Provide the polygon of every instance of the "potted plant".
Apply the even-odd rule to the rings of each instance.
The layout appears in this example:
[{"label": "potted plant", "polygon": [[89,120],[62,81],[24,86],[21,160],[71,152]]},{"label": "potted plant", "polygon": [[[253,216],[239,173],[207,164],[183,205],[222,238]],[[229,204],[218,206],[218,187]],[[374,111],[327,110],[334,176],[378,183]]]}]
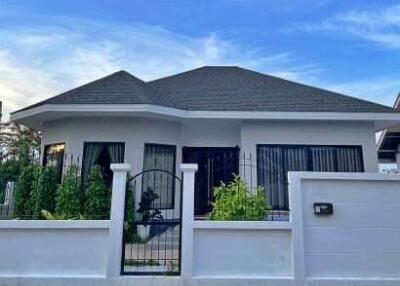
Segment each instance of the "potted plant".
[{"label": "potted plant", "polygon": [[153,202],[159,198],[159,195],[155,193],[152,188],[148,187],[146,191],[142,192],[141,198],[137,212],[140,216],[140,223],[137,224],[137,233],[140,238],[144,240],[148,239],[150,235],[150,227],[149,222],[163,219],[163,217],[160,210],[153,207]]}]

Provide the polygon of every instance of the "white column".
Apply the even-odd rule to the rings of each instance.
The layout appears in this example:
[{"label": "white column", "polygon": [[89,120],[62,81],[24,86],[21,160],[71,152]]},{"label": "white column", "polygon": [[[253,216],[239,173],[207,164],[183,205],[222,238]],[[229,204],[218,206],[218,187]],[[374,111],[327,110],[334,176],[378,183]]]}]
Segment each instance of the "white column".
[{"label": "white column", "polygon": [[198,168],[197,164],[181,164],[180,168],[183,173],[182,208],[182,242],[181,249],[182,253],[181,258],[182,258],[181,265],[181,275],[184,280],[191,279],[193,275],[193,235],[194,213],[194,193],[195,173]]},{"label": "white column", "polygon": [[400,174],[400,143],[397,148],[396,156],[397,170]]},{"label": "white column", "polygon": [[306,274],[305,269],[305,259],[304,236],[303,213],[303,206],[302,193],[301,180],[302,182],[301,172],[288,172],[289,190],[290,219],[292,226],[292,265],[293,273],[295,281],[295,285],[304,285],[305,281]]},{"label": "white column", "polygon": [[130,164],[111,164],[110,168],[113,172],[112,193],[111,204],[110,219],[109,234],[108,247],[107,268],[106,277],[116,277],[120,276],[121,271],[122,247],[122,242],[124,218],[125,197],[126,189],[127,172],[131,169]]}]

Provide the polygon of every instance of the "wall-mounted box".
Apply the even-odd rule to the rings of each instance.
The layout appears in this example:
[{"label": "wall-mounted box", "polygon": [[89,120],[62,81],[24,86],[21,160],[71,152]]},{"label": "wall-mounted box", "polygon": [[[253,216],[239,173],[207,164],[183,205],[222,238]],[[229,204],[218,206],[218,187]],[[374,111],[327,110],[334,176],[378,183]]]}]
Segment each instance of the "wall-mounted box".
[{"label": "wall-mounted box", "polygon": [[323,203],[317,202],[313,204],[314,208],[314,214],[319,215],[332,215],[333,213],[333,204],[331,203]]}]

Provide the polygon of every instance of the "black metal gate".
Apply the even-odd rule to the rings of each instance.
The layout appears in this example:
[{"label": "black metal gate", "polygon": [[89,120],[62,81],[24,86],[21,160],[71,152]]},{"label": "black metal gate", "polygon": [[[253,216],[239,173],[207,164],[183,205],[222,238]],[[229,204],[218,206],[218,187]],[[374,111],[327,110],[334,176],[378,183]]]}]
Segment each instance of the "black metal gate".
[{"label": "black metal gate", "polygon": [[125,207],[125,219],[123,239],[123,250],[121,270],[121,275],[179,275],[181,267],[181,225],[182,199],[182,179],[167,171],[158,169],[151,169],[142,172],[128,179]]}]

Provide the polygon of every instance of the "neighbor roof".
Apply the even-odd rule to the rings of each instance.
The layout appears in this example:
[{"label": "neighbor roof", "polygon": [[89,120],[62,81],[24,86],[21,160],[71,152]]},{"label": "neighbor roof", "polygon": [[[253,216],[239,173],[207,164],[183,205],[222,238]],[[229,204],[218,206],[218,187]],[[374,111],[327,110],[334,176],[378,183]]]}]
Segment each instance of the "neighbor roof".
[{"label": "neighbor roof", "polygon": [[149,104],[186,110],[203,111],[271,111],[294,112],[369,112],[386,113],[397,112],[394,108],[332,92],[245,69],[238,67],[216,66],[206,66],[153,81],[145,82],[124,71],[120,71],[90,83],[84,85],[23,109],[25,110],[46,104]]}]

